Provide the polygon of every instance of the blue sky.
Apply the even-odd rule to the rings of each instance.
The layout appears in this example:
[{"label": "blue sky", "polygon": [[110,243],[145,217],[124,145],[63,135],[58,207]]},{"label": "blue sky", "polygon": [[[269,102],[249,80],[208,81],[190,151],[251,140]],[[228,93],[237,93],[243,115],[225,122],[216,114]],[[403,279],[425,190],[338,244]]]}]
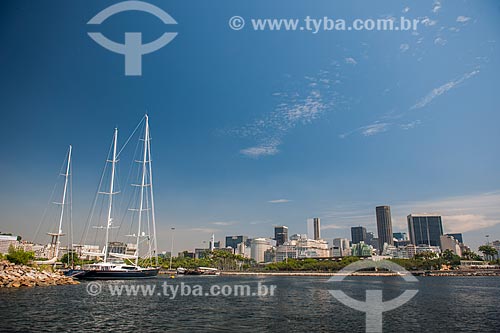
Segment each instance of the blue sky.
[{"label": "blue sky", "polygon": [[[143,57],[142,77],[125,77],[123,56],[105,50],[87,36],[88,31],[99,31],[118,43],[123,41],[125,31],[141,31],[146,42],[156,39],[165,31],[165,25],[147,13],[131,12],[117,14],[96,29],[85,24],[89,19],[115,1],[3,1],[0,8],[1,18],[0,137],[0,231],[20,234],[29,239],[44,210],[68,143],[74,145],[73,198],[75,233],[85,223],[115,125],[125,139],[146,111],[151,115],[159,242],[162,251],[169,248],[171,226],[176,227],[176,250],[197,248],[214,233],[222,241],[225,235],[271,236],[275,225],[288,225],[291,233],[305,233],[307,217],[322,217],[323,238],[350,237],[350,226],[363,224],[375,232],[375,205],[392,205],[395,231],[406,231],[405,216],[410,213],[433,212],[442,214],[445,232],[464,232],[465,242],[477,247],[488,233],[491,239],[500,239],[499,120],[499,62],[500,8],[496,1],[314,1],[219,1],[217,7],[206,1],[149,1],[169,13],[179,24],[166,27],[179,35],[164,48]],[[230,30],[227,19],[235,15],[249,18],[282,18],[327,17],[347,19],[362,18],[405,17],[421,20],[416,32],[390,31],[322,31],[316,34],[306,31],[253,31],[248,25],[240,31]]]}]

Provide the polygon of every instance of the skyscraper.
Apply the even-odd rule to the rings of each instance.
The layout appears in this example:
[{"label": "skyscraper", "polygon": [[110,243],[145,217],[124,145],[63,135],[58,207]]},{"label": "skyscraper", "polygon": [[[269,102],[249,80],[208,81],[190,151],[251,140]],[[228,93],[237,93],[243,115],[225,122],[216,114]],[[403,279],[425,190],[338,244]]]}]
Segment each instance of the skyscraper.
[{"label": "skyscraper", "polygon": [[226,248],[229,247],[233,248],[235,251],[238,247],[238,244],[242,243],[246,243],[246,242],[248,238],[249,237],[240,235],[241,236],[226,236],[225,243]]},{"label": "skyscraper", "polygon": [[307,234],[309,239],[317,240],[321,239],[320,230],[320,218],[311,218],[307,220]]},{"label": "skyscraper", "polygon": [[445,235],[451,236],[455,239],[460,243],[463,244],[463,237],[462,233],[449,233]]},{"label": "skyscraper", "polygon": [[390,206],[376,206],[377,229],[379,242],[379,250],[383,252],[384,243],[387,243],[389,245],[394,245],[393,240],[392,224]]},{"label": "skyscraper", "polygon": [[288,241],[288,227],[284,226],[276,226],[274,229],[274,238],[276,241],[276,246],[278,246],[282,245],[286,242]]},{"label": "skyscraper", "polygon": [[365,227],[359,226],[357,227],[351,227],[351,236],[352,244],[358,244],[362,241],[365,242],[367,238],[367,232]]},{"label": "skyscraper", "polygon": [[417,246],[419,245],[440,246],[440,236],[443,235],[443,230],[441,216],[436,215],[420,214],[410,214],[407,218],[408,224],[408,228],[410,235],[410,239],[411,243]]}]

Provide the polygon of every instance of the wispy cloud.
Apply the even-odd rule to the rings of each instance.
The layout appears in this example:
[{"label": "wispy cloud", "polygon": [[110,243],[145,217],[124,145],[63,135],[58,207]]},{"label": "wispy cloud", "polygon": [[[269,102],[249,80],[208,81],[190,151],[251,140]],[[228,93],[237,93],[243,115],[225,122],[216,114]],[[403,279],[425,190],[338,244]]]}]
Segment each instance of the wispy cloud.
[{"label": "wispy cloud", "polygon": [[401,52],[405,52],[410,48],[409,44],[405,43],[404,43],[400,45],[400,50]]},{"label": "wispy cloud", "polygon": [[387,131],[392,124],[384,122],[386,123],[375,122],[375,123],[357,128],[349,132],[344,133],[339,136],[342,139],[347,137],[355,133],[360,133],[364,136],[367,137],[382,133]]},{"label": "wispy cloud", "polygon": [[450,81],[433,90],[408,109],[401,111],[393,110],[380,117],[380,119],[368,125],[362,126],[348,132],[343,133],[338,136],[343,139],[353,134],[358,133],[366,137],[374,136],[375,135],[386,132],[392,128],[398,128],[404,130],[412,129],[421,124],[421,120],[405,121],[401,118],[405,117],[408,111],[424,108],[436,98],[444,94],[479,73],[479,68],[464,74],[460,77]]},{"label": "wispy cloud", "polygon": [[471,20],[471,18],[466,16],[458,16],[456,20],[456,22],[463,23],[465,23]]},{"label": "wispy cloud", "polygon": [[[338,79],[332,82],[332,77],[337,78],[327,70],[320,70],[315,76],[306,76],[298,82],[291,82],[290,78],[286,79],[295,88],[292,90],[285,90],[273,93],[273,95],[277,102],[272,111],[251,123],[239,128],[227,131],[226,132],[243,138],[247,137],[256,141],[256,144],[241,149],[240,153],[246,157],[257,158],[276,155],[281,151],[280,146],[283,144],[284,138],[292,129],[300,125],[308,124],[321,117],[324,112],[334,105],[336,93],[331,93],[331,86],[338,83]],[[329,97],[324,99],[324,94]]]},{"label": "wispy cloud", "polygon": [[442,6],[441,7],[441,2],[439,1],[435,1],[433,5],[433,7],[432,12],[436,14],[438,13]]},{"label": "wispy cloud", "polygon": [[475,70],[461,76],[460,78],[450,81],[433,90],[423,98],[410,108],[411,110],[422,108],[429,104],[431,101],[449,91],[470,78],[478,74],[480,70]]},{"label": "wispy cloud", "polygon": [[387,129],[390,124],[388,123],[378,123],[370,125],[361,128],[361,131],[364,136],[371,136],[387,131]]},{"label": "wispy cloud", "polygon": [[213,228],[199,227],[195,227],[197,228],[190,228],[189,231],[200,233],[207,233],[212,234],[217,232],[221,230]]},{"label": "wispy cloud", "polygon": [[323,230],[331,230],[331,229],[335,230],[339,230],[346,229],[344,228],[346,227],[335,224],[325,224],[321,226],[322,231]]},{"label": "wispy cloud", "polygon": [[434,44],[437,45],[443,46],[447,44],[447,40],[442,37],[436,37],[434,40]]},{"label": "wispy cloud", "polygon": [[420,23],[427,27],[435,26],[437,24],[437,20],[433,20],[428,17],[423,17],[422,19],[421,17]]},{"label": "wispy cloud", "polygon": [[346,64],[355,65],[357,64],[357,62],[354,58],[350,57],[346,57],[348,58],[345,58],[345,62]]},{"label": "wispy cloud", "polygon": [[[403,216],[412,213],[436,213],[442,215],[445,232],[467,232],[485,228],[500,224],[500,207],[498,204],[500,201],[500,192],[491,192],[472,195],[451,197],[432,200],[409,203],[396,206],[395,213]],[[403,222],[403,227],[407,224]]]},{"label": "wispy cloud", "polygon": [[279,151],[278,146],[281,142],[275,140],[256,146],[247,148],[240,150],[240,153],[246,156],[253,158],[258,158],[264,156],[270,156],[275,155],[280,152]]},{"label": "wispy cloud", "polygon": [[401,124],[399,125],[401,129],[405,130],[409,130],[414,128],[421,124],[421,120],[416,120],[407,123]]},{"label": "wispy cloud", "polygon": [[217,221],[213,222],[210,222],[210,224],[220,226],[229,226],[237,224],[237,222],[235,221]]},{"label": "wispy cloud", "polygon": [[291,202],[291,200],[285,199],[277,199],[275,200],[271,200],[267,202],[270,203],[275,204],[286,203]]}]

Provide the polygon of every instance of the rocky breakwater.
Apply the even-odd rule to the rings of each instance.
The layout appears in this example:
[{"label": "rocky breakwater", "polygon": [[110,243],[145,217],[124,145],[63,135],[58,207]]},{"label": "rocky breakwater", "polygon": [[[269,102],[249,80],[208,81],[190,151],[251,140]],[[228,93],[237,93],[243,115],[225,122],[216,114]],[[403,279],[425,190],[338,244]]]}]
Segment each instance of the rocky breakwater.
[{"label": "rocky breakwater", "polygon": [[80,284],[79,282],[70,277],[65,276],[59,272],[54,272],[39,270],[35,268],[23,265],[16,265],[7,261],[2,261],[0,264],[0,288],[11,287],[17,288],[22,287],[47,286]]}]

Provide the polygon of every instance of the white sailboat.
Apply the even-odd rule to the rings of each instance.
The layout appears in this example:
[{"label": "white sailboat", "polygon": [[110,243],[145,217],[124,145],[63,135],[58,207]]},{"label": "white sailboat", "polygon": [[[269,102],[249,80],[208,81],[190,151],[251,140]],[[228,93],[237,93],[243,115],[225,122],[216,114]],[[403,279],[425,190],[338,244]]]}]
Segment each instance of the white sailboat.
[{"label": "white sailboat", "polygon": [[[148,254],[150,258],[155,260],[155,264],[158,265],[154,205],[154,201],[152,181],[151,148],[150,141],[151,141],[148,115],[144,116],[144,136],[140,139],[143,143],[141,160],[137,161],[141,165],[140,174],[140,184],[134,184],[135,187],[139,187],[139,207],[129,209],[137,213],[137,233],[130,236],[135,238],[135,252],[132,254],[113,252],[110,246],[110,233],[111,229],[116,228],[114,224],[113,209],[113,197],[118,193],[115,188],[116,176],[118,129],[114,131],[112,151],[112,158],[106,162],[111,163],[111,172],[109,188],[109,192],[99,192],[108,196],[107,217],[105,226],[100,228],[105,229],[105,240],[102,253],[88,252],[83,252],[84,255],[94,256],[104,258],[101,262],[89,265],[81,269],[67,271],[67,275],[82,279],[129,279],[155,277],[158,273],[159,267],[140,267],[139,262],[142,239],[148,240]],[[148,217],[148,228],[151,221],[152,235],[147,235],[143,229],[144,211],[149,211]]]}]

